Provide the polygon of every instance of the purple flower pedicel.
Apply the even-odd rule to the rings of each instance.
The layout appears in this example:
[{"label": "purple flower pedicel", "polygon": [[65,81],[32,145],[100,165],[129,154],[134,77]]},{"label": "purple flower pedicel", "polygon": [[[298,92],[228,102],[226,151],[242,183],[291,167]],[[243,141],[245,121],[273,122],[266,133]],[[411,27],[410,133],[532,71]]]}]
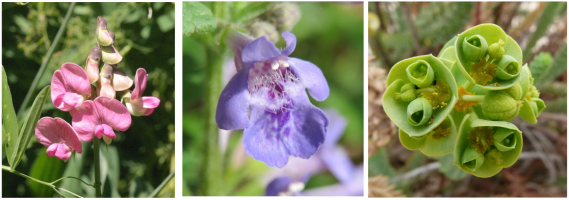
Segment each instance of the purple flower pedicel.
[{"label": "purple flower pedicel", "polygon": [[329,96],[329,88],[327,82],[319,68],[311,63],[297,58],[287,57],[294,51],[296,44],[296,38],[292,33],[284,32],[283,36],[287,44],[286,48],[281,51],[265,37],[258,38],[252,41],[245,36],[236,33],[231,40],[231,45],[235,54],[235,60],[238,72],[229,82],[221,93],[216,113],[216,121],[219,128],[229,130],[244,129],[244,146],[247,154],[258,160],[265,162],[269,166],[284,167],[288,161],[288,156],[292,156],[307,159],[317,151],[324,140],[328,120],[322,110],[312,105],[305,91],[305,88],[316,101],[323,101]]}]

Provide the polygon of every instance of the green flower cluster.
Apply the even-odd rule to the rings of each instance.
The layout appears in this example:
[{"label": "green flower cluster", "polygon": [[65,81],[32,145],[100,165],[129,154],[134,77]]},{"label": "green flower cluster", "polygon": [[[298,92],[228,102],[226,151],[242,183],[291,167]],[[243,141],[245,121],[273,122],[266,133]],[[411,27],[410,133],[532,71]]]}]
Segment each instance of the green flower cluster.
[{"label": "green flower cluster", "polygon": [[399,137],[402,145],[411,150],[419,150],[427,156],[440,156],[453,153],[454,165],[467,172],[479,177],[490,177],[498,173],[503,168],[512,166],[518,159],[522,149],[522,133],[514,124],[507,122],[519,115],[524,120],[533,124],[537,123],[537,117],[546,106],[539,97],[539,93],[533,85],[533,79],[527,65],[522,65],[522,52],[518,44],[498,26],[494,24],[481,24],[465,31],[447,42],[437,57],[426,55],[409,58],[395,64],[390,71],[387,80],[387,89],[383,97],[384,108],[387,115],[399,128]]}]

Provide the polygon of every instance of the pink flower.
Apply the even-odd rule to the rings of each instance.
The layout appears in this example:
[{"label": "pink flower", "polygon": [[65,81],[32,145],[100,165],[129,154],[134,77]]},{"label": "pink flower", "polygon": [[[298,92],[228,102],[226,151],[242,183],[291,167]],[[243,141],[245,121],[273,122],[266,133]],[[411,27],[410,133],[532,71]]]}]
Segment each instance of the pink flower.
[{"label": "pink flower", "polygon": [[75,108],[80,106],[83,101],[86,100],[91,93],[91,87],[90,82],[84,70],[79,65],[72,63],[65,63],[61,66],[61,70],[57,70],[55,71],[51,81],[51,98],[54,105],[59,109],[63,111],[71,111]]},{"label": "pink flower", "polygon": [[116,65],[110,65],[106,64],[102,67],[101,74],[100,72],[101,77],[98,83],[97,92],[99,96],[103,96],[111,98],[115,98],[116,95],[116,91],[123,91],[128,89],[133,85],[133,80],[124,74],[124,73],[117,69]]},{"label": "pink flower", "polygon": [[99,139],[102,137],[108,145],[116,136],[113,129],[121,131],[125,131],[131,126],[131,117],[125,106],[121,104],[118,100],[101,96],[92,101],[85,101],[83,104],[73,116],[72,124],[78,134],[79,139],[83,141],[88,142],[92,140],[95,135]]},{"label": "pink flower", "polygon": [[82,147],[81,142],[78,137],[76,131],[67,122],[60,118],[43,117],[39,120],[37,125],[35,129],[35,135],[39,143],[47,147],[48,147],[46,152],[48,156],[55,156],[60,159],[66,161],[70,158],[73,151],[77,151],[78,153],[82,153]]},{"label": "pink flower", "polygon": [[135,82],[135,87],[131,94],[130,99],[126,98],[126,105],[128,109],[133,116],[143,116],[141,115],[147,116],[151,114],[154,110],[160,103],[160,99],[156,97],[150,96],[141,96],[145,90],[146,85],[147,81],[147,73],[145,69],[139,68],[136,73]]}]

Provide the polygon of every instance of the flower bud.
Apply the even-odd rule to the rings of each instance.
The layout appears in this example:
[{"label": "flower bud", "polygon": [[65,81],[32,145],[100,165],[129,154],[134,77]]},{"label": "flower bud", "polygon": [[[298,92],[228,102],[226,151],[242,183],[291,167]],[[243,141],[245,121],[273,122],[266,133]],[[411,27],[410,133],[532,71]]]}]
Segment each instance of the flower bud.
[{"label": "flower bud", "polygon": [[407,110],[407,118],[409,123],[414,126],[420,126],[425,124],[430,120],[432,113],[432,107],[428,100],[424,98],[421,97],[414,100],[408,105]]},{"label": "flower bud", "polygon": [[521,86],[517,84],[505,90],[495,91],[490,91],[485,95],[481,105],[483,113],[488,119],[496,121],[508,121],[516,117],[520,111],[520,107],[517,102],[521,99],[522,90],[521,92]]},{"label": "flower bud", "polygon": [[533,84],[530,88],[530,97],[535,98],[539,98],[540,93],[539,92],[535,86]]},{"label": "flower bud", "polygon": [[429,86],[433,84],[434,78],[434,72],[431,66],[425,61],[421,60],[417,60],[417,61],[409,65],[406,70],[407,76],[411,82],[412,83],[420,88],[424,88]]},{"label": "flower bud", "polygon": [[85,71],[90,81],[90,83],[95,83],[99,78],[99,64],[101,52],[101,50],[98,45],[95,45],[95,46],[90,53],[86,61]]},{"label": "flower bud", "polygon": [[98,18],[96,34],[97,34],[97,38],[99,45],[104,46],[108,46],[113,44],[114,42],[114,37],[107,28],[107,22],[103,17],[99,16]]},{"label": "flower bud", "polygon": [[267,22],[262,21],[260,22],[256,22],[251,25],[251,35],[256,38],[263,37],[261,36],[266,36],[267,38],[268,39],[274,43],[278,42],[279,38],[280,38],[278,32],[275,27],[271,24]]},{"label": "flower bud", "polygon": [[521,68],[519,62],[513,57],[508,55],[504,55],[497,64],[496,73],[496,75],[499,79],[504,80],[508,80],[517,77],[521,72]]},{"label": "flower bud", "polygon": [[498,128],[498,129],[493,135],[494,141],[494,145],[498,150],[503,152],[508,151],[509,151],[515,148],[516,143],[516,139],[513,130],[504,128]]},{"label": "flower bud", "polygon": [[491,44],[488,49],[488,54],[490,58],[490,60],[495,59],[497,60],[502,58],[505,52],[505,50],[503,46],[504,45],[504,41],[501,39],[500,38],[499,42]]},{"label": "flower bud", "polygon": [[112,88],[112,83],[113,67],[107,64],[106,64],[101,68],[100,78],[97,89],[98,96],[102,96],[110,98],[115,98],[116,93],[113,87]]},{"label": "flower bud", "polygon": [[462,158],[462,163],[465,167],[466,168],[471,171],[476,171],[484,162],[484,154],[476,151],[473,146],[468,146],[463,153]]},{"label": "flower bud", "polygon": [[109,46],[101,46],[102,54],[102,59],[104,63],[113,65],[119,63],[122,59],[123,58],[118,51],[113,45]]},{"label": "flower bud", "polygon": [[406,102],[410,102],[416,99],[415,88],[415,87],[412,83],[408,83],[402,86],[400,91],[401,93],[401,99]]},{"label": "flower bud", "polygon": [[483,36],[479,35],[475,35],[468,37],[463,40],[462,49],[464,56],[468,61],[473,62],[479,62],[480,60],[485,58],[487,50],[488,50],[488,45],[486,41]]},{"label": "flower bud", "polygon": [[280,32],[291,31],[296,24],[300,19],[301,15],[300,10],[296,4],[294,3],[279,3],[281,4],[277,4],[271,9],[270,20],[271,21],[276,23],[276,27]]},{"label": "flower bud", "polygon": [[112,85],[116,92],[117,91],[123,91],[128,89],[132,86],[134,82],[131,78],[126,75],[115,66],[113,66],[113,72]]}]

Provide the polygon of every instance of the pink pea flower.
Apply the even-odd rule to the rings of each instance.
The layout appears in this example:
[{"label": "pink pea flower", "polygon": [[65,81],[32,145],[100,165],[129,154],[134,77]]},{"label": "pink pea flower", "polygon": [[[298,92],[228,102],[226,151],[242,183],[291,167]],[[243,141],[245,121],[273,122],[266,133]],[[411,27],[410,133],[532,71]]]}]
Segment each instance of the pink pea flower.
[{"label": "pink pea flower", "polygon": [[87,75],[83,69],[79,65],[72,63],[65,63],[61,66],[61,70],[57,70],[55,71],[51,81],[51,98],[54,105],[59,109],[63,111],[71,111],[75,108],[80,106],[82,102],[88,98],[91,93],[91,87],[89,79]]},{"label": "pink pea flower", "polygon": [[122,72],[118,70],[116,66],[105,64],[102,68],[100,75],[101,75],[98,83],[97,94],[100,96],[104,96],[110,98],[115,98],[116,94],[116,91],[123,91],[128,89],[133,85],[133,80],[127,76]]},{"label": "pink pea flower", "polygon": [[92,101],[85,101],[83,104],[73,116],[72,123],[73,126],[77,132],[80,140],[87,142],[91,141],[95,135],[98,139],[103,138],[108,145],[116,136],[113,129],[120,131],[125,131],[131,126],[131,117],[125,106],[121,104],[118,100],[101,96]]},{"label": "pink pea flower", "polygon": [[82,147],[81,142],[78,137],[76,131],[67,122],[60,118],[43,117],[39,120],[35,129],[35,135],[39,143],[47,147],[48,147],[46,152],[49,157],[55,156],[59,159],[66,161],[70,158],[73,151],[77,151],[78,153],[82,153]]},{"label": "pink pea flower", "polygon": [[128,109],[133,116],[147,116],[151,114],[154,110],[160,103],[160,99],[156,97],[150,96],[142,96],[145,90],[146,85],[148,76],[146,70],[142,68],[138,68],[136,73],[135,82],[135,87],[131,94],[130,99],[126,98],[126,105]]}]

